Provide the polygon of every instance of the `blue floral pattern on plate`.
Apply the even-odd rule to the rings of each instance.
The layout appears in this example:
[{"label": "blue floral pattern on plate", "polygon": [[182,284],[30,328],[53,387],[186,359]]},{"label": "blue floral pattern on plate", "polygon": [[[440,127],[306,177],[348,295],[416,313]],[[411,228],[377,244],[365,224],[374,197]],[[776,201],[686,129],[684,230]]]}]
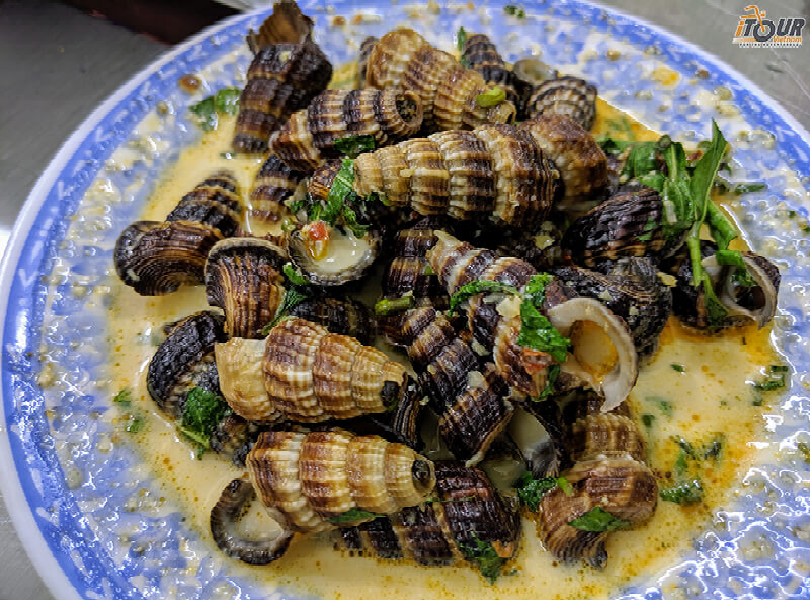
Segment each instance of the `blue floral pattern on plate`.
[{"label": "blue floral pattern on plate", "polygon": [[[200,132],[186,118],[186,106],[212,90],[242,82],[249,58],[244,42],[245,31],[262,23],[262,12],[230,19],[181,47],[115,96],[104,112],[93,117],[71,155],[50,165],[54,185],[29,201],[30,232],[19,231],[12,246],[3,284],[9,298],[2,336],[2,389],[4,422],[11,454],[3,458],[19,478],[13,490],[22,491],[37,531],[23,530],[23,535],[40,535],[65,575],[45,579],[70,583],[81,598],[257,598],[280,597],[228,573],[221,557],[184,526],[182,515],[174,508],[149,499],[157,494],[151,475],[128,446],[114,443],[108,390],[96,386],[105,376],[109,351],[105,323],[112,246],[119,231],[138,215],[159,174]],[[759,465],[747,474],[738,506],[718,514],[715,527],[696,538],[694,551],[657,580],[641,581],[616,593],[620,598],[670,599],[674,583],[680,597],[739,598],[807,597],[810,544],[810,473],[795,445],[810,438],[807,431],[810,348],[807,343],[807,229],[810,146],[792,120],[717,60],[661,31],[597,6],[572,0],[526,4],[526,19],[505,17],[499,4],[469,9],[467,4],[378,6],[361,0],[334,2],[326,13],[316,2],[303,2],[303,10],[317,17],[318,39],[335,64],[352,59],[360,39],[403,23],[423,31],[431,41],[449,50],[458,27],[488,33],[510,60],[534,53],[564,72],[580,74],[595,83],[604,97],[651,127],[687,142],[707,137],[713,116],[734,146],[735,179],[766,181],[768,190],[740,197],[736,213],[750,244],[783,267],[783,290],[774,338],[796,371],[790,390],[766,419],[769,436],[780,447],[776,463]],[[193,97],[179,90],[176,80],[185,73],[205,73],[206,88]],[[45,348],[51,359],[44,366],[36,359]],[[339,27],[332,16],[340,14],[350,23]],[[41,570],[54,560],[34,557]],[[674,75],[665,84],[656,74]]]}]

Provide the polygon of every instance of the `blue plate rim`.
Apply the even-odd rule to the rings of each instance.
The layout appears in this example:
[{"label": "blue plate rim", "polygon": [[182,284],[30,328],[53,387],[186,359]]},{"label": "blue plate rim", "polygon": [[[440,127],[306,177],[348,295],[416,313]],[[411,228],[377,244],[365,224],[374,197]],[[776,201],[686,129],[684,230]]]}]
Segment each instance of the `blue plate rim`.
[{"label": "blue plate rim", "polygon": [[[203,30],[150,63],[108,96],[78,127],[67,139],[53,157],[29,193],[11,231],[0,265],[0,321],[0,340],[4,339],[10,291],[24,244],[32,230],[49,193],[72,157],[98,124],[123,100],[157,71],[183,53],[218,32],[250,19],[268,10],[269,4],[245,13],[231,16]],[[12,452],[7,423],[2,387],[0,387],[0,491],[18,538],[39,575],[53,596],[59,600],[83,600],[69,579],[36,523],[31,507],[26,498]],[[576,2],[624,18],[648,29],[667,42],[675,44],[733,78],[761,103],[776,114],[805,141],[810,142],[810,134],[780,102],[767,94],[754,82],[714,54],[653,23],[619,9],[589,0],[576,0]],[[6,360],[0,360],[0,378],[3,374]]]}]

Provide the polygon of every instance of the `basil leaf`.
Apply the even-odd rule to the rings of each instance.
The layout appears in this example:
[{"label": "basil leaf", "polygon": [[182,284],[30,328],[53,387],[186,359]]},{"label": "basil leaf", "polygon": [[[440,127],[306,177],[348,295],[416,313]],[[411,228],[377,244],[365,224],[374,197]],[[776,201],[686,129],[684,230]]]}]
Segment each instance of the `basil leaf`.
[{"label": "basil leaf", "polygon": [[270,332],[279,322],[282,318],[289,314],[290,311],[308,297],[306,293],[299,290],[294,286],[286,291],[283,299],[276,311],[273,319],[260,330],[261,335],[267,336]]},{"label": "basil leaf", "polygon": [[721,249],[716,252],[715,256],[718,264],[725,266],[730,266],[735,268],[733,275],[734,280],[739,284],[746,287],[754,287],[756,283],[748,270],[746,265],[743,260],[740,251],[734,250],[727,250]]},{"label": "basil leaf", "polygon": [[239,99],[241,94],[241,90],[237,88],[226,88],[217,92],[215,96],[215,108],[217,113],[232,115],[237,115],[239,111]]},{"label": "basil leaf", "polygon": [[341,138],[335,141],[334,146],[341,153],[348,156],[353,159],[361,153],[374,151],[376,147],[376,139],[371,135],[358,135],[356,136],[349,136]]},{"label": "basil leaf", "polygon": [[381,316],[386,316],[407,310],[413,307],[414,298],[412,294],[396,298],[384,298],[378,301],[375,305],[375,314]]},{"label": "basil leaf", "polygon": [[595,507],[584,514],[568,523],[571,526],[584,531],[600,532],[609,531],[628,526],[629,522],[619,519],[600,507]]},{"label": "basil leaf", "polygon": [[512,286],[498,282],[493,281],[475,280],[461,287],[457,292],[453,294],[450,300],[450,306],[448,311],[448,315],[452,315],[461,304],[472,296],[484,293],[518,294],[518,290]]},{"label": "basil leaf", "polygon": [[501,574],[501,569],[507,559],[499,556],[492,543],[488,541],[482,541],[474,532],[471,534],[472,544],[458,543],[459,548],[467,559],[478,567],[482,576],[493,584]]},{"label": "basil leaf", "polygon": [[702,501],[703,495],[703,488],[698,478],[693,480],[675,485],[671,487],[661,489],[659,495],[662,500],[679,504],[693,504]]},{"label": "basil leaf", "polygon": [[558,479],[553,477],[544,477],[539,479],[535,479],[530,472],[525,472],[520,478],[516,486],[516,491],[520,502],[534,512],[538,510],[540,502],[544,495],[559,485]]},{"label": "basil leaf", "polygon": [[113,398],[113,402],[125,407],[131,407],[131,390],[128,388],[122,388]]},{"label": "basil leaf", "polygon": [[767,185],[764,183],[749,183],[747,184],[739,184],[733,189],[734,194],[739,195],[755,192],[767,189]]},{"label": "basil leaf", "polygon": [[522,324],[520,332],[516,341],[516,344],[542,352],[548,353],[556,362],[561,363],[565,361],[571,343],[570,339],[562,336],[546,317],[529,301],[524,300],[520,307],[520,313]]},{"label": "basil leaf", "polygon": [[304,286],[309,285],[309,281],[305,279],[297,269],[292,265],[294,264],[288,262],[284,265],[283,270],[284,274],[292,284],[296,285],[300,285]]}]

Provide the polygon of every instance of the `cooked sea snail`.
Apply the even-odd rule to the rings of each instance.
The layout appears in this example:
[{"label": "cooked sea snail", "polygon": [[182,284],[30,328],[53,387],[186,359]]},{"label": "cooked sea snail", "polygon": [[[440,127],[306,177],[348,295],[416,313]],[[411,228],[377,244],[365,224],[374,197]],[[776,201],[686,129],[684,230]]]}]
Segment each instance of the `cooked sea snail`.
[{"label": "cooked sea snail", "polygon": [[363,136],[377,148],[403,140],[415,134],[422,125],[422,107],[420,97],[413,92],[405,90],[379,90],[369,88],[354,90],[327,90],[313,98],[307,109],[295,112],[270,141],[270,152],[275,154],[291,169],[310,170],[320,166],[327,158],[336,158],[346,153],[346,148],[340,147],[341,140],[348,141],[357,136]]},{"label": "cooked sea snail", "polygon": [[181,417],[186,396],[192,388],[197,387],[216,393],[220,392],[219,379],[214,354],[215,345],[226,340],[223,317],[208,311],[203,311],[184,318],[168,327],[167,335],[150,361],[146,379],[148,392],[160,409],[172,416]]},{"label": "cooked sea snail", "polygon": [[434,228],[439,224],[437,219],[426,217],[406,229],[401,229],[395,237],[393,251],[394,257],[383,275],[382,282],[383,300],[376,305],[377,320],[380,330],[391,344],[402,346],[407,343],[404,338],[402,323],[408,308],[415,308],[423,306],[444,310],[449,306],[449,298],[434,272],[430,268],[425,257],[426,252],[436,243]]},{"label": "cooked sea snail", "polygon": [[254,232],[257,228],[256,224],[270,225],[290,214],[285,202],[289,199],[293,199],[297,194],[301,196],[305,193],[303,182],[306,176],[306,172],[293,170],[286,166],[277,156],[270,154],[265,161],[256,176],[250,196],[250,207],[247,212],[247,217]]},{"label": "cooked sea snail", "polygon": [[225,329],[230,336],[248,338],[261,337],[261,329],[272,320],[285,292],[282,282],[281,270],[286,260],[285,252],[267,240],[255,238],[230,238],[215,244],[208,256],[205,271],[205,280],[208,303],[223,309],[226,319]]},{"label": "cooked sea snail", "polygon": [[306,107],[314,96],[324,91],[332,75],[332,65],[318,46],[312,40],[299,44],[283,43],[269,45],[258,51],[247,72],[247,83],[241,94],[233,147],[237,152],[258,153],[266,151],[269,135],[286,121],[291,114]]},{"label": "cooked sea snail", "polygon": [[559,114],[543,114],[521,123],[519,128],[529,132],[537,145],[554,164],[559,171],[562,185],[563,207],[567,205],[575,206],[579,202],[590,199],[607,185],[607,158],[592,135],[568,116]]},{"label": "cooked sea snail", "polygon": [[461,63],[471,69],[480,73],[488,85],[499,87],[505,91],[507,99],[517,106],[517,95],[513,83],[513,74],[507,68],[496,47],[485,34],[472,34],[467,36],[461,54]]},{"label": "cooked sea snail", "polygon": [[[226,487],[211,514],[210,524],[213,537],[219,548],[229,555],[251,564],[266,564],[283,556],[295,532],[321,531],[343,525],[355,525],[368,520],[368,513],[383,515],[423,502],[433,490],[435,483],[433,464],[405,446],[388,442],[376,436],[355,436],[347,432],[331,431],[307,433],[275,431],[261,434],[246,460],[250,480],[236,478]],[[258,495],[271,521],[265,524],[264,537],[249,539],[238,531],[238,523]],[[358,512],[357,518],[352,518],[352,511]]]},{"label": "cooked sea snail", "polygon": [[633,420],[625,416],[608,413],[596,413],[577,420],[572,427],[572,438],[576,445],[574,452],[577,459],[573,466],[563,474],[571,485],[573,492],[569,497],[559,488],[554,489],[543,497],[540,503],[539,529],[545,545],[558,559],[568,562],[584,559],[592,566],[602,568],[607,558],[605,547],[606,531],[588,531],[572,526],[571,522],[597,508],[631,526],[647,521],[654,512],[658,495],[657,481],[653,473],[644,463],[644,444]]},{"label": "cooked sea snail", "polygon": [[526,113],[530,119],[540,115],[556,114],[569,116],[586,130],[591,130],[596,114],[595,102],[597,94],[596,87],[581,79],[569,76],[564,76],[544,81],[534,88],[526,107]]},{"label": "cooked sea snail", "polygon": [[357,509],[377,514],[389,514],[425,501],[436,485],[433,463],[402,444],[391,443],[378,436],[358,436],[342,431],[329,431],[306,433],[277,431],[262,433],[247,458],[246,464],[254,487],[265,505],[280,512],[295,531],[315,531],[334,528],[336,524],[355,525],[370,518],[364,515],[352,520],[345,513]]},{"label": "cooked sea snail", "polygon": [[285,417],[295,421],[313,423],[333,419],[349,419],[363,414],[382,413],[418,392],[416,384],[401,365],[390,360],[380,351],[362,344],[348,336],[331,333],[322,326],[297,317],[279,321],[264,341],[233,338],[225,344],[217,344],[216,351],[223,394],[234,412],[249,420],[273,422]]},{"label": "cooked sea snail", "polygon": [[333,295],[313,290],[307,290],[309,296],[288,311],[288,315],[314,322],[326,327],[330,332],[355,337],[361,344],[368,345],[373,342],[376,331],[376,324],[374,316],[365,305],[347,296]]},{"label": "cooked sea snail", "polygon": [[743,325],[753,321],[760,329],[772,320],[776,311],[779,287],[781,280],[780,272],[776,265],[764,257],[748,251],[741,252],[741,257],[753,285],[746,286],[735,277],[736,267],[719,265],[716,254],[716,247],[707,241],[701,244],[701,251],[703,256],[702,265],[710,277],[717,297],[726,310],[726,314],[720,323],[711,323],[707,307],[704,286],[696,287],[692,284],[692,262],[687,258],[683,259],[676,273],[677,282],[673,290],[673,311],[683,323],[691,327],[716,331],[729,327]]},{"label": "cooked sea snail", "polygon": [[[625,322],[598,302],[589,298],[570,298],[570,292],[554,279],[547,287],[543,309],[552,326],[571,341],[572,350],[560,366],[562,379],[572,379],[603,394],[606,398],[607,411],[623,402],[634,385],[638,374],[638,363],[632,337]],[[549,382],[549,368],[556,363],[549,354],[519,345],[517,339],[521,330],[520,298],[517,294],[477,294],[470,299],[467,315],[468,327],[481,347],[490,350],[498,372],[516,392],[532,397],[539,396]],[[429,263],[451,295],[466,284],[477,280],[498,282],[519,289],[528,283],[537,272],[529,263],[512,257],[497,257],[492,251],[477,248],[443,233],[438,233],[439,240],[427,254]]]},{"label": "cooked sea snail", "polygon": [[342,529],[336,536],[336,546],[351,550],[368,550],[378,557],[390,559],[408,558],[423,566],[441,566],[458,564],[464,559],[476,563],[469,550],[483,544],[492,546],[501,565],[511,558],[517,551],[520,535],[519,515],[514,504],[501,498],[481,470],[450,462],[437,462],[435,465],[437,500],[421,506],[405,509],[394,515],[379,518],[356,527]]},{"label": "cooked sea snail", "polygon": [[421,97],[424,116],[423,131],[471,129],[485,123],[508,123],[513,120],[515,113],[514,105],[506,99],[490,107],[481,106],[475,97],[487,92],[488,87],[482,76],[474,70],[463,68],[454,57],[433,47],[420,35],[410,29],[400,29],[386,34],[374,46],[368,59],[367,80],[370,85],[378,89],[404,89],[413,91]]},{"label": "cooked sea snail", "polygon": [[562,245],[577,263],[598,270],[609,268],[613,261],[622,257],[635,256],[645,256],[658,263],[662,259],[672,255],[682,245],[683,236],[679,235],[669,238],[665,235],[663,226],[664,212],[662,199],[656,190],[646,187],[628,191],[621,190],[609,200],[591,210],[574,221],[564,235]]},{"label": "cooked sea snail", "polygon": [[254,32],[251,28],[246,38],[247,43],[253,54],[257,54],[261,49],[269,45],[282,43],[301,44],[311,38],[314,23],[310,17],[302,14],[295,0],[279,0],[274,4],[272,13],[265,20],[260,27],[259,32]]},{"label": "cooked sea snail", "polygon": [[456,459],[464,461],[468,465],[474,465],[482,459],[488,448],[508,423],[513,411],[512,405],[506,398],[509,394],[509,387],[496,372],[494,365],[489,364],[473,350],[472,346],[458,335],[448,319],[431,306],[407,311],[402,324],[403,333],[411,362],[419,377],[420,386],[431,402],[432,407],[439,417],[439,435]]},{"label": "cooked sea snail", "polygon": [[371,53],[375,45],[380,39],[374,36],[369,36],[364,39],[360,46],[358,53],[357,78],[355,84],[356,89],[361,89],[368,86],[367,77],[368,61]]},{"label": "cooked sea snail", "polygon": [[524,58],[514,62],[512,66],[512,79],[518,98],[518,103],[516,104],[518,111],[518,118],[522,120],[526,118],[526,108],[529,99],[535,88],[548,79],[554,79],[559,76],[558,71],[539,59],[533,58]]},{"label": "cooked sea snail", "polygon": [[222,172],[209,177],[184,196],[163,222],[147,221],[136,221],[124,230],[117,239],[113,255],[114,266],[120,279],[141,295],[164,295],[174,291],[183,284],[195,284],[203,281],[205,263],[208,253],[216,243],[226,237],[233,235],[237,227],[241,208],[237,185],[232,175]]},{"label": "cooked sea snail", "polygon": [[412,209],[422,215],[447,215],[454,219],[483,221],[488,218],[498,224],[535,229],[552,208],[559,172],[535,142],[529,128],[520,129],[509,125],[484,125],[472,131],[447,131],[434,134],[428,138],[412,139],[387,148],[360,155],[354,162],[354,192],[364,197],[374,193],[381,195],[388,206]]},{"label": "cooked sea snail", "polygon": [[574,266],[568,266],[556,269],[554,273],[564,284],[578,295],[597,299],[615,314],[623,318],[630,328],[637,351],[641,354],[648,354],[656,348],[658,337],[665,325],[672,311],[672,291],[658,276],[658,269],[647,257],[626,257],[617,261],[605,274]]}]

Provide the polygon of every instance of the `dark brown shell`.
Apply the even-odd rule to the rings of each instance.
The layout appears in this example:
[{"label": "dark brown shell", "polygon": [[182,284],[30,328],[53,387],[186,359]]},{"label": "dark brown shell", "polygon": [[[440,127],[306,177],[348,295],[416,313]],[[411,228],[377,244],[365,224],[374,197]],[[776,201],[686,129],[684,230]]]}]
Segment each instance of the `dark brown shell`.
[{"label": "dark brown shell", "polygon": [[480,73],[488,85],[501,87],[506,93],[508,100],[517,105],[517,95],[513,83],[513,77],[512,72],[508,70],[496,47],[485,34],[472,34],[467,37],[461,55],[461,62],[471,69]]},{"label": "dark brown shell", "polygon": [[226,331],[231,337],[260,338],[262,328],[272,320],[284,295],[281,270],[286,260],[284,252],[268,241],[256,238],[230,238],[217,243],[209,254],[205,270],[206,295],[209,304],[224,309],[226,320]]},{"label": "dark brown shell", "polygon": [[360,46],[358,53],[358,71],[355,88],[357,89],[361,89],[367,86],[367,73],[369,57],[375,45],[380,39],[374,36],[369,36],[364,39]]},{"label": "dark brown shell", "polygon": [[235,414],[230,414],[218,423],[210,439],[211,449],[217,453],[227,456],[237,467],[244,467],[246,456],[261,431],[258,424],[246,420]]},{"label": "dark brown shell", "polygon": [[662,228],[663,204],[659,194],[655,189],[645,187],[635,191],[619,193],[606,202],[589,211],[573,222],[563,237],[563,247],[578,264],[600,270],[609,267],[611,262],[622,257],[645,256],[657,263],[662,259],[674,253],[682,243],[682,235],[667,239]]},{"label": "dark brown shell", "polygon": [[276,537],[261,539],[248,539],[237,533],[236,524],[246,509],[256,498],[256,492],[248,479],[234,479],[223,491],[217,503],[211,511],[210,526],[213,538],[219,549],[230,556],[252,565],[264,565],[277,559],[285,553],[293,536],[293,531],[285,529],[286,525],[280,515],[278,521],[280,531]]},{"label": "dark brown shell", "polygon": [[522,123],[518,126],[529,132],[536,143],[553,163],[559,171],[562,183],[563,207],[590,199],[595,194],[601,192],[607,183],[607,158],[592,135],[572,119],[564,115],[545,114]]},{"label": "dark brown shell", "polygon": [[119,278],[141,295],[153,296],[169,294],[184,284],[197,284],[202,282],[208,253],[223,236],[220,230],[198,222],[176,221],[136,221],[124,230],[117,239],[113,254],[113,261]]},{"label": "dark brown shell", "polygon": [[554,271],[555,276],[577,295],[589,297],[599,300],[614,313],[622,317],[630,327],[638,354],[648,354],[656,348],[658,337],[665,325],[672,311],[672,291],[658,278],[658,269],[648,258],[636,257],[626,257],[617,262],[606,275],[598,272],[575,266],[562,267]]},{"label": "dark brown shell", "polygon": [[512,78],[515,89],[518,96],[518,102],[516,105],[518,109],[518,119],[523,120],[527,119],[526,108],[530,97],[535,88],[548,79],[553,79],[559,76],[558,71],[554,69],[547,64],[535,58],[524,58],[516,61],[512,66]]},{"label": "dark brown shell", "polygon": [[368,309],[361,303],[348,297],[338,297],[320,293],[314,293],[310,292],[310,296],[292,308],[287,314],[321,324],[331,332],[354,337],[362,344],[367,345],[372,343],[376,330],[375,319]]},{"label": "dark brown shell", "polygon": [[477,540],[490,543],[500,558],[509,559],[517,552],[520,536],[520,518],[515,505],[503,500],[497,493],[481,470],[450,462],[436,462],[435,466],[438,501],[418,507],[408,508],[393,516],[381,518],[341,532],[337,541],[339,546],[357,550],[367,549],[380,558],[396,558],[407,557],[424,566],[442,566],[461,563],[465,555],[461,547],[477,547]]},{"label": "dark brown shell", "polygon": [[311,38],[314,21],[309,17],[302,14],[295,0],[280,0],[274,4],[273,12],[264,20],[257,33],[250,29],[247,38],[247,43],[254,55],[269,45],[286,43],[301,44]]},{"label": "dark brown shell", "polygon": [[206,310],[189,316],[177,322],[167,334],[166,338],[160,345],[149,363],[146,380],[148,392],[159,408],[174,417],[181,417],[187,393],[195,386],[219,394],[219,380],[214,355],[215,343],[225,341],[224,318]]},{"label": "dark brown shell", "polygon": [[482,459],[487,449],[508,423],[512,413],[512,406],[505,398],[509,393],[508,386],[497,374],[493,365],[487,365],[468,343],[458,336],[449,320],[431,307],[409,310],[403,321],[403,332],[411,362],[419,378],[420,386],[429,399],[434,410],[439,416],[439,435],[456,458],[473,465]]},{"label": "dark brown shell", "polygon": [[526,107],[526,113],[530,119],[540,115],[549,114],[557,114],[569,116],[586,130],[591,130],[596,114],[595,102],[597,95],[596,87],[584,80],[570,76],[565,76],[547,80],[539,84],[533,91]]},{"label": "dark brown shell", "polygon": [[277,156],[270,154],[263,164],[256,177],[250,197],[250,208],[247,213],[249,221],[270,222],[276,221],[290,213],[284,202],[293,197],[306,176],[306,172],[289,169]]},{"label": "dark brown shell", "polygon": [[166,216],[166,221],[175,221],[198,222],[220,230],[225,238],[234,234],[239,224],[240,213],[242,209],[238,186],[232,174],[224,171],[213,175],[196,186],[192,191],[185,195],[173,210]]},{"label": "dark brown shell", "polygon": [[306,110],[299,111],[292,115],[270,141],[270,151],[278,155],[281,160],[292,169],[309,170],[319,167],[326,159],[339,157],[344,153],[335,145],[342,139],[355,136],[367,136],[373,139],[377,148],[406,139],[417,132],[422,123],[422,108],[420,98],[414,92],[392,89],[380,90],[370,89],[352,90],[327,90],[314,97]]},{"label": "dark brown shell", "polygon": [[714,332],[752,322],[762,327],[773,319],[775,313],[781,277],[778,267],[763,256],[747,251],[741,253],[748,272],[755,282],[755,287],[744,287],[735,282],[733,276],[734,268],[719,266],[715,258],[716,247],[712,242],[702,241],[701,246],[704,268],[710,275],[716,295],[728,311],[726,317],[719,323],[710,323],[703,286],[698,287],[692,286],[692,263],[685,251],[676,258],[676,266],[672,269],[675,273],[676,283],[672,290],[674,312],[682,323],[692,328]]},{"label": "dark brown shell", "polygon": [[271,133],[287,120],[292,113],[307,106],[313,97],[325,89],[332,75],[332,65],[318,46],[309,40],[302,44],[275,44],[262,48],[256,55],[248,70],[247,76],[248,80],[239,100],[240,111],[237,120],[233,147],[237,152],[255,153],[267,151],[267,140]]}]

